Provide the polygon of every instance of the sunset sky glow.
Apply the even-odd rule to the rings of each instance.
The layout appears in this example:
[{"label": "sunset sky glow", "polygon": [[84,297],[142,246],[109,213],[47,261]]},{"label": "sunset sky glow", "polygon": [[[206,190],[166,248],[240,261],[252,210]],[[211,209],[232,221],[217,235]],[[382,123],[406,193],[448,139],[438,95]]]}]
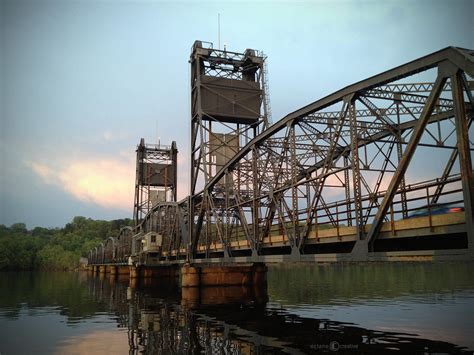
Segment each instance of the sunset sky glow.
[{"label": "sunset sky glow", "polygon": [[276,1],[246,2],[232,1],[212,2],[190,1],[24,1],[2,0],[0,10],[1,47],[0,52],[1,111],[0,142],[1,161],[0,186],[0,225],[24,221],[30,228],[36,226],[54,227],[63,225],[77,215],[100,219],[132,217],[135,173],[135,148],[142,136],[148,143],[176,141],[179,151],[178,198],[187,196],[189,180],[189,56],[191,46],[196,39],[217,43],[217,14],[221,13],[221,41],[231,50],[242,51],[248,48],[263,50],[268,57],[270,96],[274,122],[290,112],[340,88],[450,45],[474,49],[473,1]]}]

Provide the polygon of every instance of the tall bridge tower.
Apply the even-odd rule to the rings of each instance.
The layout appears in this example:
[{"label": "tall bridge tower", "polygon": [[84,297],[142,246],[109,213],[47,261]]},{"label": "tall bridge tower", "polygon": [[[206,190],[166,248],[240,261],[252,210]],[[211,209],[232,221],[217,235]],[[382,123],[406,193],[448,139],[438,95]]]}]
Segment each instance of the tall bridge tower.
[{"label": "tall bridge tower", "polygon": [[146,144],[142,137],[137,147],[135,192],[134,207],[134,219],[135,225],[139,224],[151,209],[158,203],[168,201],[176,201],[177,197],[177,149],[175,140],[170,146],[166,146],[159,144]]},{"label": "tall bridge tower", "polygon": [[[232,217],[231,215],[212,216],[208,213],[204,215],[205,206],[209,204],[230,204],[229,197],[246,198],[249,191],[253,191],[252,185],[256,182],[252,178],[252,171],[256,168],[243,163],[239,166],[238,174],[228,175],[216,182],[216,188],[212,197],[208,196],[206,191],[202,191],[212,179],[241,148],[268,126],[268,103],[265,92],[264,54],[248,48],[242,53],[214,49],[211,43],[196,41],[193,46],[190,59],[191,71],[191,182],[190,218],[191,240],[197,240],[204,220],[208,229],[214,224],[221,222]],[[257,206],[253,206],[251,212],[257,218]],[[222,208],[223,213],[229,214],[229,208]]]}]

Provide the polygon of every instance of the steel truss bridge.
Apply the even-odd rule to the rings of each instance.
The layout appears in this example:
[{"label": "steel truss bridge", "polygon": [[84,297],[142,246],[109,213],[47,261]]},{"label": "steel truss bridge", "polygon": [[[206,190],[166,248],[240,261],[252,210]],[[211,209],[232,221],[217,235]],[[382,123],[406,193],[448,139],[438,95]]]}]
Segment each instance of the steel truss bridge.
[{"label": "steel truss bridge", "polygon": [[[176,202],[163,202],[154,206],[135,228],[124,228],[117,239],[111,239],[88,254],[92,263],[127,263],[131,256],[138,263],[152,265],[186,263],[222,263],[309,261],[346,261],[424,259],[474,259],[474,184],[472,160],[474,150],[472,120],[474,113],[473,86],[474,68],[474,50],[448,47],[344,88],[289,114],[272,125],[268,123],[268,107],[258,123],[248,123],[252,129],[236,131],[244,135],[244,144],[214,172],[195,179],[191,196]],[[162,236],[162,248],[157,252],[142,252],[140,241],[145,234],[155,232]],[[199,165],[192,168],[207,172],[207,168]],[[268,102],[263,93],[262,105]],[[195,188],[201,183],[202,189]]]}]

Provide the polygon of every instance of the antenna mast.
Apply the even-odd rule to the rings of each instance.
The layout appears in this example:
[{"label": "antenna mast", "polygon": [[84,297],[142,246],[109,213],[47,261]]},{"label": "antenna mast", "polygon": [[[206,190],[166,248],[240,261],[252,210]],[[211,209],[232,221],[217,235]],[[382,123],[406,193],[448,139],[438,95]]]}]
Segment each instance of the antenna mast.
[{"label": "antenna mast", "polygon": [[218,13],[218,50],[220,50],[220,13]]}]

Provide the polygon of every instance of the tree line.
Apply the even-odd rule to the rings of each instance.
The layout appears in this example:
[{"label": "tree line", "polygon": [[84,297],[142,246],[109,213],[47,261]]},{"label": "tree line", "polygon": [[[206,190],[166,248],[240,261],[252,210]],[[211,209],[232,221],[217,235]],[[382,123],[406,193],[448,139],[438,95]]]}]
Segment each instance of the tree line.
[{"label": "tree line", "polygon": [[50,228],[36,227],[31,230],[27,230],[25,223],[16,223],[8,227],[0,223],[0,271],[15,270],[71,270],[77,267],[81,256],[87,256],[89,251],[110,237],[117,237],[121,228],[125,226],[132,226],[133,222],[130,218],[109,221],[97,220],[78,216],[61,228]]}]

